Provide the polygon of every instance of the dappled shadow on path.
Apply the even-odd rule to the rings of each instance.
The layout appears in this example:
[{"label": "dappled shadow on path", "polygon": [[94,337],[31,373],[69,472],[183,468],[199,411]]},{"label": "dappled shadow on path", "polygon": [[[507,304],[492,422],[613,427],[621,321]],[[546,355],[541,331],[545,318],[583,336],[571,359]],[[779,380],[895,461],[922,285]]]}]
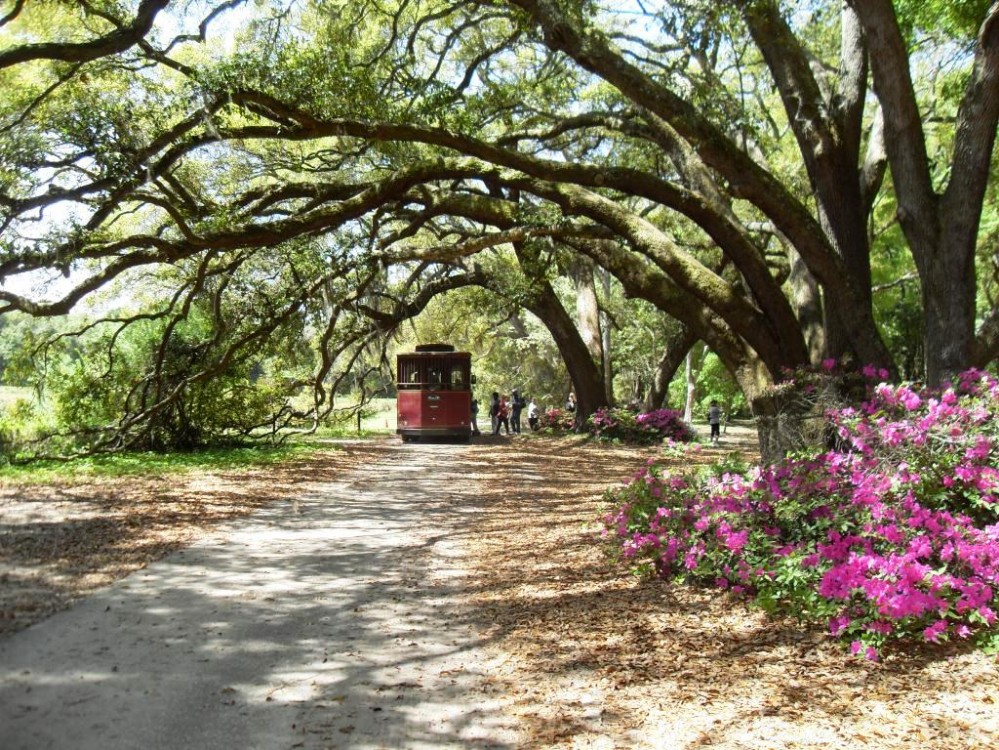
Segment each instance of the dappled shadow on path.
[{"label": "dappled shadow on path", "polygon": [[336,483],[288,503],[273,504],[222,532],[139,572],[72,609],[0,643],[0,745],[6,750],[23,747],[181,748],[194,747],[509,747],[516,732],[504,719],[475,653],[476,637],[470,626],[456,624],[450,599],[463,577],[448,561],[449,527],[462,513],[461,497],[440,488],[465,482],[476,466],[455,461],[454,445],[390,451]]},{"label": "dappled shadow on path", "polygon": [[[954,652],[875,665],[850,658],[820,632],[765,617],[720,594],[630,578],[600,554],[594,526],[603,489],[628,479],[654,451],[525,436],[477,441],[470,445],[384,443],[356,457],[347,476],[336,454],[275,474],[269,502],[254,515],[120,582],[73,609],[0,643],[0,748],[71,747],[419,748],[588,746],[603,747],[984,747],[997,745],[996,719],[987,701],[996,697],[996,668]],[[728,447],[723,443],[705,457],[721,457]]]},{"label": "dappled shadow on path", "polygon": [[370,461],[385,451],[385,445],[368,445],[362,448],[352,446],[309,459],[308,468],[303,470],[301,460],[291,460],[274,467],[215,472],[183,472],[166,476],[80,477],[62,478],[51,484],[19,484],[0,481],[0,636],[25,628],[108,584],[188,544],[214,526],[278,501],[292,502],[308,489],[310,478],[319,475],[329,480],[364,460]]}]

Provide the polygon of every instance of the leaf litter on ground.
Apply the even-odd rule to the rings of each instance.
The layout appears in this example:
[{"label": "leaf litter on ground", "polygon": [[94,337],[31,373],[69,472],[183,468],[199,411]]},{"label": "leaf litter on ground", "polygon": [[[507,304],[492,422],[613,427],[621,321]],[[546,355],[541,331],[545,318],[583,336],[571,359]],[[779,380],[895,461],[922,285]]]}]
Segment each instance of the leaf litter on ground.
[{"label": "leaf litter on ground", "polygon": [[[632,475],[656,451],[581,441],[524,437],[506,441],[483,440],[466,448],[483,466],[482,491],[458,501],[477,505],[459,542],[468,580],[461,608],[493,652],[487,690],[508,695],[531,748],[855,748],[987,748],[999,746],[999,675],[994,658],[945,645],[927,648],[916,654],[890,654],[878,664],[855,659],[817,628],[767,617],[724,593],[637,579],[604,555],[595,533],[605,490]],[[271,502],[295,503],[315,483],[326,482],[386,453],[386,444],[377,440],[257,469],[191,473],[171,477],[87,478],[44,485],[0,484],[0,637],[39,621],[93,591]],[[705,461],[721,457],[707,448]]]}]

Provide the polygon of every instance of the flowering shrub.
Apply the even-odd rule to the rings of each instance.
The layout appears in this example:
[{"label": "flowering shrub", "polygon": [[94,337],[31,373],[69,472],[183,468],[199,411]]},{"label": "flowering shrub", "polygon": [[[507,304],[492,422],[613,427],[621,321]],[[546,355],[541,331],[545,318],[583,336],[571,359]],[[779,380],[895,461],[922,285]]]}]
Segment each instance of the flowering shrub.
[{"label": "flowering shrub", "polygon": [[649,412],[638,412],[625,408],[605,408],[597,411],[586,421],[591,432],[596,437],[616,439],[626,442],[651,444],[661,442],[665,439],[682,442],[690,442],[694,436],[693,431],[682,419],[680,412],[674,410],[662,409]]},{"label": "flowering shrub", "polygon": [[999,382],[974,370],[964,374],[949,388],[938,393],[911,386],[878,385],[860,408],[841,408],[828,414],[831,428],[841,442],[837,450],[745,470],[717,466],[708,472],[669,474],[654,460],[624,488],[610,494],[615,507],[604,519],[604,536],[613,540],[621,556],[639,568],[672,579],[699,580],[748,598],[768,611],[826,623],[832,635],[849,641],[851,650],[874,660],[886,643],[974,638],[985,649],[999,650],[996,589],[999,585],[999,454]]},{"label": "flowering shrub", "polygon": [[568,432],[573,430],[574,424],[575,414],[559,408],[553,408],[544,411],[539,418],[539,429],[554,432]]}]

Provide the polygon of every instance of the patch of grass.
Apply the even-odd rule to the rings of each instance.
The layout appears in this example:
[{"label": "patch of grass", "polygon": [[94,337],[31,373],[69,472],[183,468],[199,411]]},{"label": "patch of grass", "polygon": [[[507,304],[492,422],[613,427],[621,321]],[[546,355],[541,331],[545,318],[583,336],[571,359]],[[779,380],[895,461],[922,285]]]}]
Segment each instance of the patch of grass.
[{"label": "patch of grass", "polygon": [[356,404],[349,397],[338,400],[338,410],[321,425],[314,435],[320,439],[339,438],[360,438],[382,436],[396,433],[396,398],[376,398],[366,404],[360,415],[360,421],[356,413],[350,413],[349,409]]},{"label": "patch of grass", "polygon": [[[265,466],[331,448],[325,441],[333,439],[369,439],[394,434],[396,425],[396,400],[392,398],[377,398],[363,412],[359,431],[355,415],[338,423],[325,425],[312,434],[294,436],[290,441],[278,447],[268,445],[199,450],[188,453],[165,453],[141,452],[98,456],[65,461],[41,460],[23,464],[5,464],[0,456],[0,484],[44,484],[85,478],[154,475],[199,471],[218,471]],[[33,397],[30,389],[0,386],[0,407],[12,405],[16,400]]]},{"label": "patch of grass", "polygon": [[299,439],[305,442],[313,442],[334,439],[367,439],[379,437],[384,437],[388,432],[384,429],[368,429],[364,427],[362,421],[362,428],[359,432],[355,425],[330,425],[321,427],[312,435],[308,436],[304,436]]}]

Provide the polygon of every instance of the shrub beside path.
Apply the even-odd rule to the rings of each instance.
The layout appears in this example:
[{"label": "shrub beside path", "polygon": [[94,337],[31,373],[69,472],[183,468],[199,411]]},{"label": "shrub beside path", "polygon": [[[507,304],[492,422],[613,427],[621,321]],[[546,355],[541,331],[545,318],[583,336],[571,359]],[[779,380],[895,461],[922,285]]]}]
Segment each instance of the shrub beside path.
[{"label": "shrub beside path", "polygon": [[[208,477],[129,487],[0,488],[0,611],[12,612],[5,590],[19,591],[19,623],[38,611],[37,624],[0,638],[0,748],[25,747],[470,748],[982,748],[999,746],[999,676],[994,659],[941,646],[914,656],[888,655],[878,665],[851,657],[821,632],[766,618],[724,595],[638,580],[608,563],[594,539],[603,490],[629,477],[654,450],[581,443],[579,439],[486,438],[469,446],[371,443],[257,475]],[[236,508],[250,515],[206,529],[185,508]],[[752,441],[731,429],[719,449],[704,449],[706,461]],[[86,594],[73,607],[50,617],[43,598],[60,590],[61,602]],[[42,552],[62,539],[75,539],[64,560]],[[32,565],[36,576],[31,590],[14,585]],[[156,562],[149,561],[174,546],[183,548]],[[124,520],[145,513],[141,528]],[[100,531],[102,544],[81,540]],[[134,570],[108,587],[103,581]]]},{"label": "shrub beside path", "polygon": [[[522,478],[504,491],[495,486],[468,539],[471,559],[489,563],[475,566],[469,606],[496,646],[517,657],[515,707],[527,729],[529,747],[769,750],[840,747],[908,750],[999,747],[999,672],[995,657],[962,651],[955,644],[925,648],[914,655],[889,654],[878,664],[851,656],[822,631],[750,611],[730,594],[637,579],[610,564],[593,539],[601,510],[600,485],[641,456],[627,449],[567,443],[558,449],[556,461],[526,440],[509,448],[504,457]],[[732,449],[754,450],[754,434],[736,426],[717,448],[704,446],[702,460],[717,460]]]}]

